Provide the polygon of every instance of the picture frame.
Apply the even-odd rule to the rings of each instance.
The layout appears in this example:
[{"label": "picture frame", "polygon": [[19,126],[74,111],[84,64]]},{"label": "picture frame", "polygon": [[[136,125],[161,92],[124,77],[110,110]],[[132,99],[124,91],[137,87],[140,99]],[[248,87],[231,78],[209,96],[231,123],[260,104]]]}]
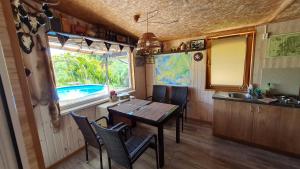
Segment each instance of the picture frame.
[{"label": "picture frame", "polygon": [[190,43],[191,46],[189,47],[193,50],[204,50],[205,48],[205,40],[204,39],[201,39],[197,40],[192,40]]}]

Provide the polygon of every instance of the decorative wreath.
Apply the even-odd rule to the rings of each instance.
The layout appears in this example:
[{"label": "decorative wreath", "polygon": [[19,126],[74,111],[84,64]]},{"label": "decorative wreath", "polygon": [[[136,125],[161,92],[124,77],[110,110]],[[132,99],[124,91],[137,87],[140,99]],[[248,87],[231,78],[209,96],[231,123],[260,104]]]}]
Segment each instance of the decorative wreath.
[{"label": "decorative wreath", "polygon": [[34,44],[32,36],[28,33],[20,32],[17,33],[18,37],[20,46],[25,53],[30,54],[32,51],[32,47],[33,49]]}]

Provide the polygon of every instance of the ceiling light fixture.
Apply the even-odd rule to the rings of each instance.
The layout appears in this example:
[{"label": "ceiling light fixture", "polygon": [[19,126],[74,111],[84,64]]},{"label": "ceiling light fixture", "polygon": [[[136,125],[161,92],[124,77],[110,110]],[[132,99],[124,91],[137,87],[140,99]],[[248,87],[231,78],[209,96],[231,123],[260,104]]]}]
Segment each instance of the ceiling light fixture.
[{"label": "ceiling light fixture", "polygon": [[[147,12],[147,18],[143,21],[139,21],[142,22],[146,22],[147,24],[147,30],[145,34],[144,32],[140,38],[139,38],[137,46],[137,53],[141,55],[148,55],[152,54],[153,51],[159,49],[161,46],[160,42],[157,37],[156,37],[154,33],[150,32],[148,32],[148,28],[149,20],[151,18],[155,16],[158,11],[156,9],[155,11],[149,12]],[[138,22],[140,15],[135,15],[134,18],[135,21]],[[153,14],[153,15],[149,18],[149,14]]]}]

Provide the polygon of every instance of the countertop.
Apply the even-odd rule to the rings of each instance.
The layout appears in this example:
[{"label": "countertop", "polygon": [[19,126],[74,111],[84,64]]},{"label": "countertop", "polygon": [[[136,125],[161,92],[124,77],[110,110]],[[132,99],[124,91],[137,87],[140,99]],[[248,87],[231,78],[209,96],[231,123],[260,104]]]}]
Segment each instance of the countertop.
[{"label": "countertop", "polygon": [[229,97],[228,93],[223,92],[221,93],[215,93],[212,97],[213,99],[222,100],[226,100],[240,102],[244,102],[258,104],[271,105],[276,106],[289,107],[296,108],[300,108],[300,104],[293,104],[283,103],[278,101],[270,102],[272,103],[267,103],[260,101],[256,98],[235,98]]}]

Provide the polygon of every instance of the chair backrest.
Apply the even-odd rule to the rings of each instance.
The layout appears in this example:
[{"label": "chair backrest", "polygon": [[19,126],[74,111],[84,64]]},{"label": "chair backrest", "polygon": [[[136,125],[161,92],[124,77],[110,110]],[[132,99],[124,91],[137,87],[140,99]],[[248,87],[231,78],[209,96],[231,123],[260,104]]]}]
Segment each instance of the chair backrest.
[{"label": "chair backrest", "polygon": [[116,162],[121,165],[127,168],[128,167],[130,166],[130,157],[128,151],[124,142],[122,139],[121,133],[118,131],[117,130],[104,128],[98,125],[97,123],[93,122],[92,123],[92,124],[96,130],[100,135],[104,143],[104,147],[105,146],[109,157]]},{"label": "chair backrest", "polygon": [[171,103],[177,105],[182,106],[187,103],[188,91],[188,87],[182,87],[176,86],[172,86],[171,97]]},{"label": "chair backrest", "polygon": [[152,101],[159,102],[165,101],[166,99],[167,90],[167,86],[159,85],[153,85],[152,97]]},{"label": "chair backrest", "polygon": [[87,117],[78,115],[77,114],[72,112],[73,113],[70,113],[73,118],[78,126],[86,142],[90,145],[95,147],[100,148],[100,144],[98,139]]}]

